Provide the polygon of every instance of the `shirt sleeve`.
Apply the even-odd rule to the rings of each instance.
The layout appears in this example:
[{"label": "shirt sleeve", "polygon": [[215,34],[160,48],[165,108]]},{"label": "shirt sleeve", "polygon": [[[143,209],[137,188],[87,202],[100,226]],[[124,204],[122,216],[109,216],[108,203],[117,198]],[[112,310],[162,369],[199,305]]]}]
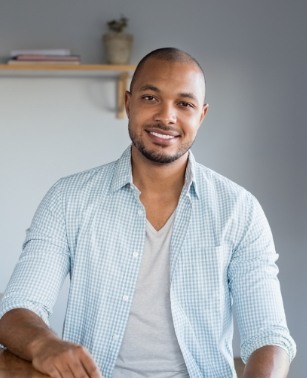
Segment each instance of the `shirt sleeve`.
[{"label": "shirt sleeve", "polygon": [[275,345],[285,349],[291,362],[296,353],[296,345],[289,333],[287,325],[278,277],[278,268],[276,264],[278,257],[269,225],[264,213],[259,203],[252,195],[248,193],[247,205],[242,217],[245,221],[244,230],[233,254],[228,273],[230,288],[233,296],[241,342],[241,356],[245,363],[255,350],[266,345]]},{"label": "shirt sleeve", "polygon": [[26,233],[26,237],[21,255],[9,282],[0,306],[0,318],[7,312],[15,308],[23,308],[31,310],[41,317],[47,324],[61,287],[69,271],[70,265],[70,260],[69,251],[66,234],[65,221],[63,206],[63,197],[61,189],[61,181],[58,181],[48,192],[37,209],[30,227]]}]

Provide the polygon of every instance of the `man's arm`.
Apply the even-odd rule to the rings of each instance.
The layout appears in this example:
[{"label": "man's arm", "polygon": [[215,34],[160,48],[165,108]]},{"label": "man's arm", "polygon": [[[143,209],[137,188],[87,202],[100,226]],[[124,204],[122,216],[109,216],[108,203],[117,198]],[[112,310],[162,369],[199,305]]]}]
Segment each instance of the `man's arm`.
[{"label": "man's arm", "polygon": [[287,354],[283,348],[276,346],[265,346],[258,349],[252,353],[245,367],[244,372],[243,378],[285,378],[288,376],[289,366],[289,359]]},{"label": "man's arm", "polygon": [[[276,262],[278,255],[275,250],[272,234],[268,222],[260,205],[253,196],[249,196],[246,201],[244,215],[240,219],[244,220],[244,227],[240,224],[242,232],[233,254],[228,270],[229,285],[233,298],[241,341],[241,356],[243,361],[248,363],[245,377],[249,377],[248,373],[252,374],[256,366],[271,367],[273,372],[285,353],[287,364],[280,364],[286,367],[284,374],[287,374],[288,366],[296,354],[296,345],[289,332],[287,325],[278,276],[278,269]],[[259,375],[249,375],[253,377],[283,377],[287,375]]]},{"label": "man's arm", "polygon": [[0,343],[6,346],[11,352],[24,359],[31,361],[34,367],[41,372],[47,374],[53,378],[77,378],[81,377],[92,378],[101,378],[99,371],[89,352],[84,347],[59,339],[48,326],[44,323],[42,319],[33,312],[26,309],[15,309],[6,313],[0,320]]}]

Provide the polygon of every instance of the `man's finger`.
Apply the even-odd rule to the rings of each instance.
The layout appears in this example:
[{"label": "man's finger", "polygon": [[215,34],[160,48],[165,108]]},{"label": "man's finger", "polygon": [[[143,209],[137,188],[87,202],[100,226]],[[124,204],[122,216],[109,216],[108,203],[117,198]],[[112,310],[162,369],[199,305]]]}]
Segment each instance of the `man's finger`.
[{"label": "man's finger", "polygon": [[62,378],[63,376],[60,372],[59,370],[54,367],[51,371],[48,372],[48,375],[52,378]]},{"label": "man's finger", "polygon": [[83,367],[87,373],[90,378],[103,378],[95,362],[87,350],[83,355],[81,361]]},{"label": "man's finger", "polygon": [[[102,378],[102,377],[96,364],[89,352],[88,353],[87,349],[81,346],[77,346],[73,355],[72,354],[67,362],[72,373],[72,378]],[[66,378],[65,374],[63,378]]]}]

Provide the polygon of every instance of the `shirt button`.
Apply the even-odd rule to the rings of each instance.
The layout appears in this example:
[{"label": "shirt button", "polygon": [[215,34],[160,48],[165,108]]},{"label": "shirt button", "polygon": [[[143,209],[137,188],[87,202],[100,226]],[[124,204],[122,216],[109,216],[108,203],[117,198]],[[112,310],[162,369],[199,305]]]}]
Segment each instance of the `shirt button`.
[{"label": "shirt button", "polygon": [[119,335],[115,334],[113,336],[113,340],[115,341],[119,340]]},{"label": "shirt button", "polygon": [[128,302],[129,298],[129,296],[128,295],[124,295],[122,299],[123,299],[124,302]]},{"label": "shirt button", "polygon": [[139,254],[138,252],[133,252],[133,258],[138,258]]},{"label": "shirt button", "polygon": [[143,215],[143,211],[142,210],[138,210],[138,215],[141,216]]}]

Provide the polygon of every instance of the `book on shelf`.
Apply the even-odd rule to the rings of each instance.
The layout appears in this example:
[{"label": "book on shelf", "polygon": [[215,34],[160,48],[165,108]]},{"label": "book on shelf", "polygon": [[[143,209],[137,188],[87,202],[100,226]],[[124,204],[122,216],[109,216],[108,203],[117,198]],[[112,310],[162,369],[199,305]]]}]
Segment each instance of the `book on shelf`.
[{"label": "book on shelf", "polygon": [[80,56],[71,54],[70,50],[59,49],[57,50],[14,50],[11,52],[11,56],[7,63],[10,65],[35,64],[60,64],[64,63],[69,64],[80,64]]},{"label": "book on shelf", "polygon": [[15,57],[21,55],[50,55],[63,56],[67,56],[71,55],[71,50],[69,49],[64,49],[60,48],[62,49],[25,49],[13,50],[10,52],[10,56],[13,57]]},{"label": "book on shelf", "polygon": [[47,55],[26,54],[22,55],[19,55],[10,60],[27,61],[80,61],[80,56],[76,55],[63,56],[51,55]]},{"label": "book on shelf", "polygon": [[72,65],[70,64],[78,65],[80,64],[80,60],[18,60],[12,59],[7,62],[8,65],[20,65],[18,66],[27,65],[40,65],[44,64],[49,65],[47,64],[62,65]]},{"label": "book on shelf", "polygon": [[9,59],[8,64],[25,63],[44,63],[48,62],[53,63],[80,63],[80,56],[76,55],[63,56],[49,55],[51,56],[41,55],[34,55],[28,54],[30,55],[20,55],[13,58]]}]

